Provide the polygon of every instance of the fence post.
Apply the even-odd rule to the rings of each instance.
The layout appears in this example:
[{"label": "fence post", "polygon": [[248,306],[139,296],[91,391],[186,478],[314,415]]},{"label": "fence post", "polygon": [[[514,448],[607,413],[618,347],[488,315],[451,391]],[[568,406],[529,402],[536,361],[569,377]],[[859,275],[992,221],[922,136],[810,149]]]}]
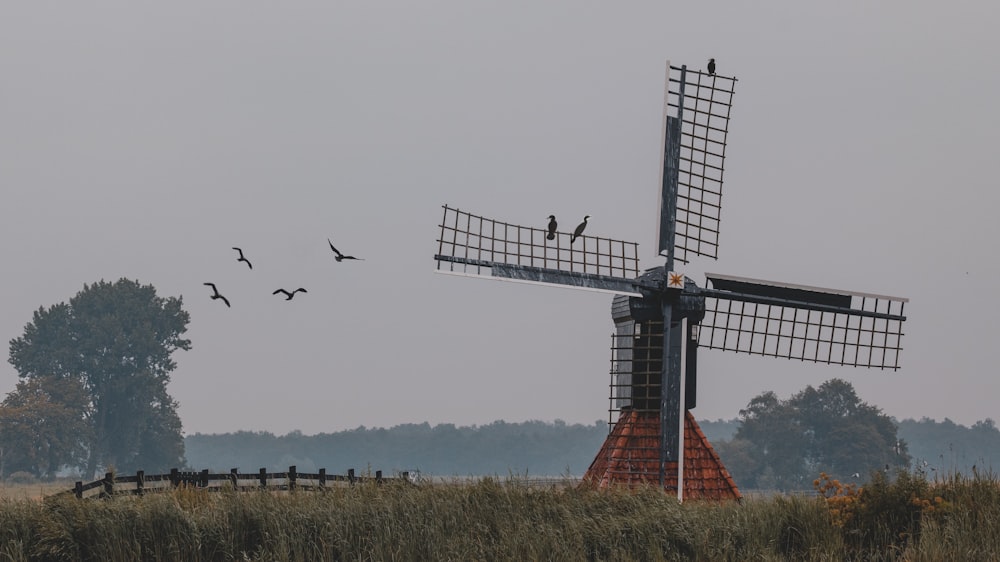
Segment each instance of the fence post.
[{"label": "fence post", "polygon": [[381,486],[382,482],[382,471],[377,469],[376,474],[376,484]]},{"label": "fence post", "polygon": [[238,468],[232,468],[230,471],[230,481],[234,489],[234,490],[238,490]]},{"label": "fence post", "polygon": [[178,487],[179,483],[179,472],[177,468],[170,468],[170,474],[169,479],[172,487],[174,488]]},{"label": "fence post", "polygon": [[355,472],[353,468],[349,468],[351,469],[348,469],[348,480],[351,486],[355,484]]},{"label": "fence post", "polygon": [[209,473],[209,469],[202,469],[200,477],[200,482],[199,487],[206,488],[208,487],[209,478],[208,480]]},{"label": "fence post", "polygon": [[266,468],[261,467],[259,471],[259,480],[261,488],[266,488],[267,484],[267,475]]},{"label": "fence post", "polygon": [[114,488],[114,476],[112,472],[107,472],[103,481],[104,488],[104,492],[108,495],[113,494]]},{"label": "fence post", "polygon": [[82,499],[83,495],[83,485],[82,481],[78,481],[75,483],[74,492],[75,496],[79,499]]},{"label": "fence post", "polygon": [[319,486],[321,487],[325,487],[326,481],[326,469],[324,468],[320,468],[319,471]]},{"label": "fence post", "polygon": [[288,477],[287,475],[288,483],[288,487],[291,492],[296,486],[297,473],[295,464],[288,467]]},{"label": "fence post", "polygon": [[136,474],[136,493],[141,496],[144,494],[144,470],[138,470]]}]

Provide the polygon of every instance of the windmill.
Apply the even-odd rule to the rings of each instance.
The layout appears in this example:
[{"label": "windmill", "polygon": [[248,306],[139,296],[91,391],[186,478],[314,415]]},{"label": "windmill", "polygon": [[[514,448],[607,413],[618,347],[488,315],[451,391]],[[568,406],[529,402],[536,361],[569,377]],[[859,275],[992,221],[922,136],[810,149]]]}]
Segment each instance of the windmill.
[{"label": "windmill", "polygon": [[436,255],[437,272],[564,286],[614,293],[609,435],[584,478],[597,486],[655,484],[687,497],[740,498],[740,492],[689,412],[696,406],[697,352],[699,347],[824,363],[898,370],[906,298],[828,289],[709,273],[704,288],[674,269],[677,263],[688,263],[691,256],[717,257],[726,140],[736,79],[672,66],[667,62],[663,123],[663,152],[656,249],[666,264],[639,273],[637,243],[583,235],[580,244],[571,244],[570,233],[559,233],[550,241],[545,230],[505,223],[445,206]]}]

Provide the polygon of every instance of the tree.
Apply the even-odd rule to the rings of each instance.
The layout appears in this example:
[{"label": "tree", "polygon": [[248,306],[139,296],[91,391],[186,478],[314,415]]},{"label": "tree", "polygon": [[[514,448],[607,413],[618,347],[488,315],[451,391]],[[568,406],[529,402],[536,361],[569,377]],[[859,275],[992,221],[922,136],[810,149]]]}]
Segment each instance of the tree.
[{"label": "tree", "polygon": [[[800,438],[803,432],[801,421],[797,417],[792,406],[780,400],[774,392],[768,391],[752,399],[746,409],[739,411],[742,424],[734,437],[733,441],[746,441],[753,445],[748,448],[756,469],[748,482],[741,481],[740,486],[785,489],[801,488],[807,476],[802,465],[802,444]],[[762,477],[766,475],[766,483]]]},{"label": "tree", "polygon": [[896,424],[877,408],[861,401],[851,384],[840,379],[833,379],[816,388],[809,386],[786,401],[779,400],[773,392],[766,392],[754,398],[740,414],[742,424],[733,439],[742,457],[749,457],[745,463],[729,466],[741,486],[752,488],[766,486],[781,489],[801,489],[811,487],[812,481],[821,471],[841,480],[849,480],[856,474],[867,476],[873,471],[889,467],[908,467],[910,460],[906,442],[898,438]]},{"label": "tree", "polygon": [[62,466],[79,466],[86,458],[86,445],[90,439],[90,430],[87,420],[89,409],[89,397],[78,379],[49,377],[19,381],[16,388],[0,405],[0,448],[2,459],[0,466],[0,480],[5,473],[24,471],[42,478],[53,478]]},{"label": "tree", "polygon": [[851,384],[840,379],[831,379],[816,389],[808,387],[790,400],[800,412],[801,419],[808,420],[812,430],[809,434],[809,460],[814,468],[842,477],[849,477],[854,473],[865,474],[871,470],[888,466],[905,467],[909,465],[910,459],[905,441],[897,437],[897,425],[877,408],[861,401]]},{"label": "tree", "polygon": [[170,356],[176,349],[190,350],[190,341],[182,338],[189,321],[189,314],[182,309],[182,298],[158,298],[154,287],[125,279],[112,283],[102,281],[85,287],[67,303],[61,303],[36,311],[21,337],[10,341],[10,361],[23,380],[52,377],[78,380],[87,393],[90,404],[86,416],[91,431],[84,474],[93,475],[99,467],[113,467],[123,471],[161,469],[181,464],[183,459],[180,422],[176,412],[176,404],[166,392],[169,374],[177,366]]}]

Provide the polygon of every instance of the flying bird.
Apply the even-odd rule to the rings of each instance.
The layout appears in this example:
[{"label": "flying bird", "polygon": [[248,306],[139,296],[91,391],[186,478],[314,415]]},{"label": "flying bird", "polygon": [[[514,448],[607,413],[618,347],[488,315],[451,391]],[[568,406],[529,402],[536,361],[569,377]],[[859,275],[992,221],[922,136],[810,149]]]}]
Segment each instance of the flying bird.
[{"label": "flying bird", "polygon": [[353,256],[347,255],[342,254],[332,243],[333,242],[328,239],[329,246],[336,255],[334,259],[338,262],[345,260],[354,260],[365,261],[361,258],[357,258]]},{"label": "flying bird", "polygon": [[548,231],[547,238],[549,240],[555,239],[555,236],[557,227],[557,223],[556,219],[554,215],[549,215]]},{"label": "flying bird", "polygon": [[708,63],[707,68],[709,75],[715,75],[716,70],[716,66],[715,59],[711,57]]},{"label": "flying bird", "polygon": [[207,282],[203,284],[212,288],[214,294],[210,298],[214,300],[217,299],[221,299],[225,303],[227,307],[231,307],[230,303],[227,298],[219,293],[214,283]]},{"label": "flying bird", "polygon": [[299,292],[307,293],[306,289],[302,288],[299,288],[291,292],[288,291],[282,288],[276,290],[271,294],[275,295],[281,293],[286,295],[286,300],[292,300],[295,294]]},{"label": "flying bird", "polygon": [[245,258],[243,252],[240,248],[236,247],[231,248],[235,250],[239,253],[239,258],[236,260],[239,262],[243,262],[247,263],[248,266],[251,270],[253,267],[250,261]]},{"label": "flying bird", "polygon": [[588,220],[590,217],[590,215],[586,215],[583,220],[576,228],[571,238],[571,244],[579,237],[580,237],[584,230],[587,225]]}]

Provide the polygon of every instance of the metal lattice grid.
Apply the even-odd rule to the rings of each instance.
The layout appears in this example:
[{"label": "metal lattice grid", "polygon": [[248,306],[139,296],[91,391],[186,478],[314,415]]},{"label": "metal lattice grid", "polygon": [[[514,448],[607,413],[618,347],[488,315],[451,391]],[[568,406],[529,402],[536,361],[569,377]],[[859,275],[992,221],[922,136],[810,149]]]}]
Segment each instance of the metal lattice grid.
[{"label": "metal lattice grid", "polygon": [[900,362],[904,299],[863,295],[854,295],[851,311],[830,311],[711,297],[706,299],[707,310],[699,332],[699,346],[759,355],[833,364],[897,370]]},{"label": "metal lattice grid", "polygon": [[444,271],[487,276],[491,266],[497,264],[532,267],[556,271],[630,279],[637,277],[639,271],[637,243],[583,235],[574,243],[570,243],[571,233],[557,232],[554,240],[548,240],[546,229],[521,226],[494,220],[445,206],[438,241],[437,268]]},{"label": "metal lattice grid", "polygon": [[[669,66],[666,106],[675,113],[683,102],[679,164],[674,259],[687,264],[690,254],[717,258],[726,142],[736,78],[710,74],[681,67]],[[683,99],[681,77],[683,73]]]},{"label": "metal lattice grid", "polygon": [[663,337],[663,321],[634,322],[620,323],[616,333],[612,334],[611,359],[611,370],[609,422],[613,422],[621,411],[627,409],[645,412],[658,412],[660,408],[662,381]]}]

